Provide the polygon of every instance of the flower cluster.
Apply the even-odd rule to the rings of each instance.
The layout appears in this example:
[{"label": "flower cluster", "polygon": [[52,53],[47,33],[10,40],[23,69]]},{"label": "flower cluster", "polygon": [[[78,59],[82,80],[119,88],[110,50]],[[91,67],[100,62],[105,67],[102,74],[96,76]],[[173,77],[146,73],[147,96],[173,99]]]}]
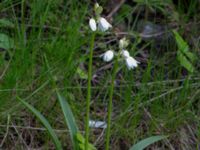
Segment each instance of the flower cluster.
[{"label": "flower cluster", "polygon": [[[120,55],[125,61],[126,65],[129,70],[136,68],[138,66],[139,62],[132,57],[130,56],[129,52],[125,49],[128,45],[128,41],[124,38],[120,40],[119,43],[120,52],[117,54]],[[114,57],[115,54],[113,50],[109,50],[105,52],[102,56],[104,61],[107,62],[111,61]]]},{"label": "flower cluster", "polygon": [[[120,49],[118,53],[117,53],[112,50],[108,50],[102,55],[101,56],[105,62],[109,62],[113,59],[115,55],[120,55],[123,60],[125,60],[125,63],[128,69],[130,70],[136,68],[140,62],[139,62],[132,57],[131,57],[129,53],[126,49],[129,43],[129,41],[125,39],[127,38],[122,38],[119,42],[119,49]],[[93,31],[96,31],[97,29],[103,32],[108,30],[108,29],[112,27],[112,26],[105,18],[101,17],[101,14],[103,10],[103,8],[96,3],[94,8],[96,16],[95,19],[93,18],[90,19],[89,22],[90,29]]]},{"label": "flower cluster", "polygon": [[130,70],[136,68],[140,62],[139,62],[132,57],[131,57],[129,53],[125,48],[128,46],[129,42],[125,39],[127,38],[124,38],[120,40],[119,43],[119,47],[121,50],[121,52],[120,53],[125,60],[127,68]]},{"label": "flower cluster", "polygon": [[89,25],[92,31],[96,31],[97,29],[103,32],[107,31],[109,28],[112,28],[112,25],[103,17],[101,17],[101,14],[103,10],[104,9],[100,6],[99,5],[97,2],[95,5],[95,8],[94,8],[96,16],[94,18],[90,18],[89,23]]}]

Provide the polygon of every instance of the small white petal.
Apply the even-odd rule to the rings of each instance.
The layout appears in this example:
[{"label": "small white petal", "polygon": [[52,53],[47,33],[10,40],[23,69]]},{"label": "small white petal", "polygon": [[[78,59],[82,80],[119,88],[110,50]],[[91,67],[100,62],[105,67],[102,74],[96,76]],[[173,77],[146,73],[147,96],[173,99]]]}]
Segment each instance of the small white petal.
[{"label": "small white petal", "polygon": [[98,26],[101,32],[102,31],[103,32],[107,30],[113,26],[104,18],[102,17],[99,18]]},{"label": "small white petal", "polygon": [[103,128],[103,129],[107,128],[107,126],[106,122],[102,121],[98,121],[90,120],[89,123],[89,127],[94,128]]},{"label": "small white petal", "polygon": [[129,70],[132,69],[133,69],[138,66],[139,62],[132,57],[127,57],[129,58],[126,58],[125,62],[126,60],[126,64]]},{"label": "small white petal", "polygon": [[128,58],[130,56],[128,51],[126,50],[122,50],[121,54],[124,58]]},{"label": "small white petal", "polygon": [[89,21],[89,25],[92,31],[96,31],[97,27],[95,19],[91,18]]},{"label": "small white petal", "polygon": [[114,52],[111,50],[106,51],[103,55],[103,60],[106,62],[108,62],[112,60],[114,56]]}]

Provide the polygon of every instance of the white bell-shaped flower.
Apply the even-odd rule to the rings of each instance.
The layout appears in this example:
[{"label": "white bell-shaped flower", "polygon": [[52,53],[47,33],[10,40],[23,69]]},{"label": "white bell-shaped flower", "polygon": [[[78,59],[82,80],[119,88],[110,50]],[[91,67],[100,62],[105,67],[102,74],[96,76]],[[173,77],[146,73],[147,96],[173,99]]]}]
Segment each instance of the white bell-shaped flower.
[{"label": "white bell-shaped flower", "polygon": [[100,16],[98,24],[99,30],[104,32],[105,31],[112,27],[112,26],[105,18],[101,17]]},{"label": "white bell-shaped flower", "polygon": [[103,60],[106,62],[108,62],[112,60],[114,56],[114,52],[111,50],[106,51],[103,55]]},{"label": "white bell-shaped flower", "polygon": [[96,31],[97,29],[97,27],[95,19],[91,18],[89,21],[89,25],[92,31]]},{"label": "white bell-shaped flower", "polygon": [[123,50],[122,49],[121,54],[124,58],[128,58],[130,56],[128,51],[127,50]]},{"label": "white bell-shaped flower", "polygon": [[126,63],[126,64],[129,70],[136,68],[140,62],[139,62],[132,57],[128,57],[125,59]]}]

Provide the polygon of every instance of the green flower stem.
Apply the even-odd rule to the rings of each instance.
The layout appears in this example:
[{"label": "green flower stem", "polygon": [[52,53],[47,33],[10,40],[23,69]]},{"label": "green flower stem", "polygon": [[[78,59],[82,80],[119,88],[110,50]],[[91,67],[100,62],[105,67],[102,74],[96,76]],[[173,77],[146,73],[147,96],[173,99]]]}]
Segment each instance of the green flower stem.
[{"label": "green flower stem", "polygon": [[89,142],[89,119],[90,109],[91,93],[91,88],[92,72],[92,64],[93,52],[94,46],[95,36],[95,32],[92,33],[91,41],[90,50],[89,59],[89,63],[88,68],[89,66],[88,75],[88,80],[87,91],[86,106],[86,111],[85,126],[85,150],[88,150]]},{"label": "green flower stem", "polygon": [[117,72],[118,64],[118,56],[116,60],[115,58],[113,73],[112,74],[112,79],[109,93],[109,97],[108,110],[107,126],[106,135],[106,150],[109,150],[110,140],[110,134],[111,136],[110,132],[111,124],[112,108],[113,93],[114,91],[114,84]]}]

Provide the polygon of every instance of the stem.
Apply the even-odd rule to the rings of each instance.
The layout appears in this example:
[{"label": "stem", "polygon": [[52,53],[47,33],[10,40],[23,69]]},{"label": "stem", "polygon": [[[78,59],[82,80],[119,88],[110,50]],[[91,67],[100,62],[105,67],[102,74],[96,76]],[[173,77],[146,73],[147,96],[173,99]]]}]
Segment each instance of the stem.
[{"label": "stem", "polygon": [[95,37],[95,33],[92,33],[91,42],[90,48],[89,61],[88,68],[89,66],[88,75],[88,80],[87,91],[86,106],[86,112],[85,125],[86,123],[85,132],[86,132],[85,137],[85,150],[88,150],[89,140],[89,120],[90,108],[91,92],[91,88],[92,72],[92,63],[93,53],[94,45]]},{"label": "stem", "polygon": [[110,89],[109,96],[108,111],[108,118],[107,123],[106,138],[106,150],[109,150],[110,140],[110,132],[111,124],[112,108],[113,93],[114,91],[114,82],[116,77],[118,65],[118,57],[115,61],[114,65],[114,69],[112,75],[112,79]]}]

